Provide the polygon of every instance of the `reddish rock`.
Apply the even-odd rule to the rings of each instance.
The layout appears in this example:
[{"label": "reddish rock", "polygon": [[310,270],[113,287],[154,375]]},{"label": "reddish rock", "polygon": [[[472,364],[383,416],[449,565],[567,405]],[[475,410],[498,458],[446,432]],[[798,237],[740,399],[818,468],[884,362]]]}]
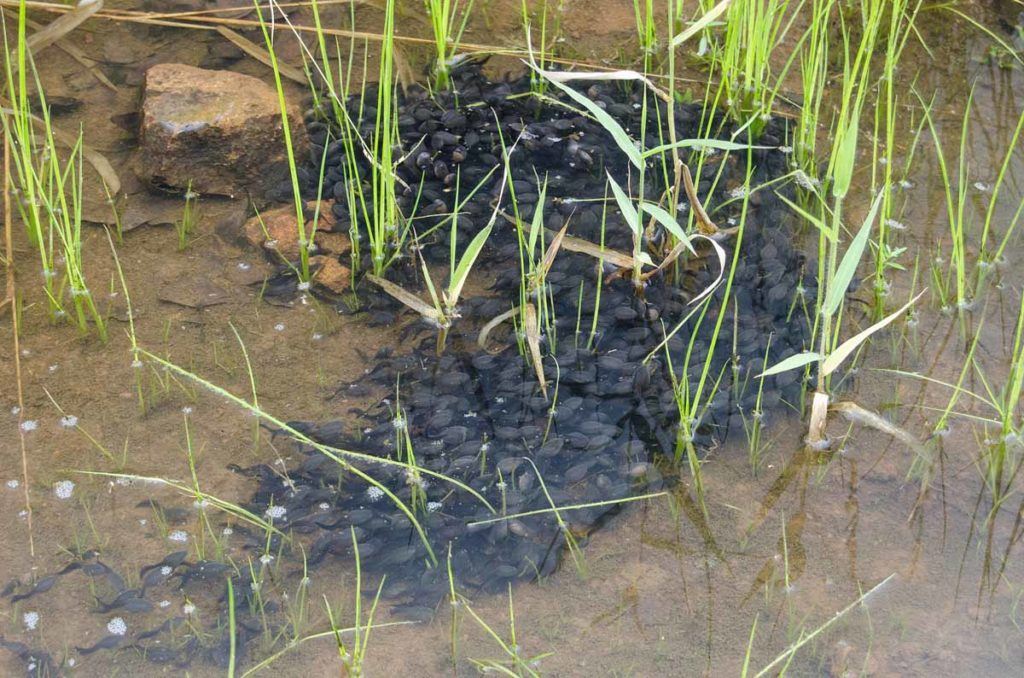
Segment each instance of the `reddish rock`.
[{"label": "reddish rock", "polygon": [[[261,247],[271,252],[275,252],[291,261],[299,258],[298,236],[295,208],[291,204],[264,211],[248,220],[243,227],[243,233],[247,241],[255,247]],[[335,254],[344,254],[350,250],[351,246],[348,234],[317,230],[314,236],[314,241],[319,252],[327,252]],[[311,229],[311,224],[307,222],[307,231]],[[321,219],[320,226],[326,225]]]},{"label": "reddish rock", "polygon": [[349,252],[351,248],[351,242],[348,234],[318,230],[314,236],[314,240],[319,251],[337,254],[343,254]]},{"label": "reddish rock", "polygon": [[246,240],[255,247],[261,247],[269,251],[278,253],[283,257],[289,260],[296,260],[299,256],[298,239],[298,230],[296,226],[296,215],[294,206],[288,205],[264,211],[251,218],[245,223],[243,230]]},{"label": "reddish rock", "polygon": [[[193,190],[203,194],[261,196],[289,177],[281,116],[276,90],[257,78],[227,71],[211,71],[180,64],[158,64],[146,71],[143,100],[138,169],[142,177],[152,185],[185,189],[191,184]],[[303,159],[308,155],[308,144],[299,110],[290,105],[289,113],[296,158]]]},{"label": "reddish rock", "polygon": [[349,286],[351,278],[351,270],[339,262],[336,256],[318,255],[310,258],[311,266],[318,266],[313,278],[313,282],[337,294],[343,293]]}]

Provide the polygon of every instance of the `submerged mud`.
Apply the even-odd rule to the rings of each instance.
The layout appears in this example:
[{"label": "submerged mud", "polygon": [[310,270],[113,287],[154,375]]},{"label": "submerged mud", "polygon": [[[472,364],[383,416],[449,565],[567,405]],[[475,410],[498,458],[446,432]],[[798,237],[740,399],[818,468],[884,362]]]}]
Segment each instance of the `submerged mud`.
[{"label": "submerged mud", "polygon": [[[377,350],[362,380],[340,388],[378,397],[378,404],[327,423],[294,422],[290,425],[322,445],[363,454],[360,460],[303,444],[304,461],[288,470],[264,465],[236,470],[258,480],[258,488],[243,508],[272,522],[276,535],[235,528],[257,561],[279,556],[296,577],[335,558],[351,559],[357,547],[364,570],[385,576],[382,595],[401,616],[428,620],[449,590],[449,565],[455,588],[498,592],[514,581],[537,579],[554,572],[566,552],[623,507],[623,501],[669,483],[688,444],[701,451],[800,403],[804,387],[796,372],[758,379],[757,373],[802,349],[809,336],[805,307],[813,307],[815,288],[777,193],[792,191],[784,182],[762,186],[788,172],[785,125],[772,120],[750,150],[725,154],[706,148],[687,155],[696,173],[697,193],[726,233],[715,237],[725,252],[725,269],[706,243],[637,289],[626,275],[588,255],[561,250],[534,300],[550,310],[543,334],[542,383],[524,347],[522,330],[495,332],[486,351],[477,344],[479,330],[489,320],[521,303],[520,243],[508,218],[529,222],[540,209],[545,226],[628,252],[631,231],[606,200],[607,173],[626,186],[636,186],[625,157],[605,130],[555,98],[544,104],[527,95],[530,81],[491,82],[472,63],[456,73],[456,95],[411,91],[401,102],[403,213],[414,216],[418,233],[434,232],[409,243],[430,262],[447,262],[453,240],[458,251],[496,214],[499,221],[478,266],[494,280],[490,293],[465,299],[444,352],[436,353],[435,327],[412,325],[422,344],[413,350]],[[86,553],[50,578],[6,592],[16,598],[43,595],[60,579],[83,576],[103,589],[95,613],[157,611],[169,589],[204,598],[214,613],[199,632],[185,613],[132,636],[113,633],[78,653],[132,647],[152,662],[187,665],[197,657],[221,666],[229,662],[228,586],[234,594],[236,654],[243,657],[249,640],[284,621],[281,602],[264,600],[255,571],[206,560],[194,562],[180,551],[140,571],[136,587],[94,553]],[[664,143],[665,104],[636,87],[600,84],[585,92],[649,148]],[[350,231],[345,164],[369,171],[364,158],[347,159],[331,125],[317,119],[310,123],[316,162],[327,157],[321,194],[333,198],[335,230]],[[718,114],[693,105],[676,106],[677,136],[697,139],[706,128],[727,139],[736,130]],[[415,290],[419,262],[402,253],[387,275]],[[376,321],[392,321],[401,310],[391,299],[360,293]],[[652,160],[644,188],[647,199],[660,203],[669,174]],[[372,90],[349,111],[370,134]],[[25,662],[53,662],[45,653],[4,641]],[[316,191],[319,164],[302,172],[306,191]],[[654,229],[644,241],[652,252],[666,241],[665,234]],[[282,272],[271,292],[284,294],[294,283]],[[460,215],[454,236],[445,221],[459,200]],[[502,148],[510,148],[510,176],[503,178]],[[722,275],[722,281],[706,299],[697,298]],[[357,225],[352,235],[365,244],[368,235]],[[687,405],[685,426],[680,427],[680,402]],[[681,219],[692,209],[685,201],[678,206]]]}]

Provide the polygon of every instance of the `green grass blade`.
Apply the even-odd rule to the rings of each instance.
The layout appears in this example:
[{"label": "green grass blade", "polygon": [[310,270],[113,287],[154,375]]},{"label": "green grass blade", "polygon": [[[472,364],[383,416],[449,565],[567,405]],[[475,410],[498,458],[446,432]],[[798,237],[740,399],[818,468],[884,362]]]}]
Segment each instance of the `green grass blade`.
[{"label": "green grass blade", "polygon": [[546,71],[531,63],[530,67],[558,88],[570,98],[585,108],[611,136],[633,165],[639,169],[643,169],[643,158],[635,143],[617,121],[594,101],[561,82]]},{"label": "green grass blade", "polygon": [[802,352],[787,358],[767,369],[760,374],[759,378],[775,375],[792,369],[796,369],[821,360],[821,355],[816,352]]},{"label": "green grass blade", "polygon": [[620,186],[608,172],[607,177],[612,189],[617,204],[624,218],[631,229],[635,233],[639,234],[641,229],[640,219],[636,209],[629,198]]},{"label": "green grass blade", "polygon": [[855,274],[856,270],[867,244],[873,222],[877,214],[884,193],[879,192],[868,213],[859,231],[845,253],[828,288],[825,302],[822,311],[825,315],[832,316],[836,313],[844,298],[847,290]]}]

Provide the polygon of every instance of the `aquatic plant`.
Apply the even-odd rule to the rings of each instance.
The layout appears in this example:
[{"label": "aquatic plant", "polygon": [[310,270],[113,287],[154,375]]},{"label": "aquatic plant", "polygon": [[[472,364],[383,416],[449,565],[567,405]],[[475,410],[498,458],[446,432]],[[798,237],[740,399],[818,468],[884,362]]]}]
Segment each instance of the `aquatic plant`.
[{"label": "aquatic plant", "polygon": [[424,0],[434,39],[435,56],[434,69],[434,85],[439,90],[450,89],[450,65],[457,52],[462,36],[466,28],[475,0],[467,0],[466,4],[460,8],[460,0]]},{"label": "aquatic plant", "polygon": [[[311,279],[309,259],[311,246],[316,226],[314,222],[312,231],[307,232],[298,172],[298,165],[301,161],[297,158],[295,146],[292,136],[291,121],[279,64],[274,45],[276,23],[268,26],[263,7],[257,1],[255,5],[261,30],[272,67],[282,123],[282,129],[291,186],[292,201],[295,209],[298,234],[299,269],[298,276],[301,283],[308,285]],[[276,14],[277,8],[272,4],[270,11]]]}]

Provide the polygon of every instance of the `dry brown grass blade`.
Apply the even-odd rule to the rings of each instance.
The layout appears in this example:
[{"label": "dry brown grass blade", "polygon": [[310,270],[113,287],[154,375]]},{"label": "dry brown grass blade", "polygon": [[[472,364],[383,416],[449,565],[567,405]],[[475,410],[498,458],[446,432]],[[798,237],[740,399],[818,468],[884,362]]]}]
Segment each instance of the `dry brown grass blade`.
[{"label": "dry brown grass blade", "polygon": [[10,201],[10,151],[8,137],[4,136],[4,223],[6,256],[7,260],[6,282],[7,286],[5,303],[0,305],[0,309],[10,305],[12,320],[12,333],[14,368],[14,376],[16,385],[18,412],[18,427],[22,474],[22,485],[30,555],[34,558],[33,514],[30,498],[30,486],[28,470],[24,423],[25,416],[23,384],[20,359],[21,353],[19,336],[21,331],[19,315],[15,307],[16,297],[12,236],[12,213]]},{"label": "dry brown grass blade", "polygon": [[0,312],[9,306],[14,313],[14,256],[12,232],[12,213],[8,180],[11,176],[10,171],[10,152],[8,136],[4,135],[4,177],[3,194],[5,257],[5,295],[3,300],[0,304]]},{"label": "dry brown grass blade", "polygon": [[[250,56],[269,67],[273,67],[270,55],[266,49],[249,40],[235,31],[224,26],[217,26],[216,31],[221,35],[226,38]],[[299,69],[283,62],[278,59],[278,71],[284,76],[293,81],[303,85],[308,85],[308,79],[305,73]]]},{"label": "dry brown grass blade", "polygon": [[[55,43],[55,46],[64,51],[76,61],[88,70],[99,82],[112,91],[116,92],[117,88],[98,67],[93,59],[89,57],[76,46],[62,39],[58,39]],[[27,25],[34,30],[38,31],[42,30],[45,26],[27,18]],[[8,10],[5,10],[9,19],[13,13]]]},{"label": "dry brown grass blade", "polygon": [[81,0],[78,5],[40,30],[27,37],[26,44],[30,51],[34,53],[42,50],[63,37],[76,28],[103,8],[103,0]]},{"label": "dry brown grass blade", "polygon": [[[259,29],[258,20],[209,16],[213,11],[170,13],[161,14],[132,10],[106,9],[96,13],[95,17],[110,21],[151,25],[197,30],[215,30],[218,25],[231,26],[242,29]],[[460,41],[460,51],[517,57],[527,56],[526,50],[510,48],[503,46]],[[619,70],[608,66],[563,58],[546,57],[546,62],[558,65],[566,69],[571,68],[610,72]],[[324,35],[379,42],[384,38],[380,33],[330,28],[324,27],[322,31]],[[61,4],[35,1],[27,1],[28,8],[57,13],[66,13],[70,8]],[[432,47],[434,43],[432,39],[401,35],[394,35],[394,41],[402,43]],[[676,82],[706,86],[707,79],[677,77]],[[294,29],[300,32],[316,33],[315,26],[293,24]],[[20,0],[0,0],[0,5],[17,8]],[[666,81],[668,76],[653,73],[648,76],[653,80]],[[290,3],[286,6],[306,3]],[[177,19],[161,18],[166,16]],[[340,4],[349,4],[347,0]],[[322,0],[322,5],[329,0]]]},{"label": "dry brown grass blade", "polygon": [[540,333],[538,320],[535,306],[529,302],[524,309],[524,333],[531,356],[535,372],[543,393],[547,398],[547,383],[545,378],[540,347]]},{"label": "dry brown grass blade", "polygon": [[481,329],[477,338],[477,345],[486,350],[486,346],[488,341],[489,335],[497,326],[513,317],[520,310],[517,306],[495,317],[486,323]]},{"label": "dry brown grass blade", "polygon": [[404,95],[407,93],[409,88],[414,84],[416,79],[414,70],[400,45],[396,44],[394,47],[393,54],[397,79]]},{"label": "dry brown grass blade", "polygon": [[366,274],[366,278],[378,286],[388,294],[400,302],[418,313],[425,318],[436,323],[440,323],[441,317],[440,312],[435,308],[396,284],[383,278],[370,274]]},{"label": "dry brown grass blade", "polygon": [[841,413],[851,422],[867,426],[889,435],[903,443],[918,455],[924,456],[928,453],[920,440],[904,429],[895,425],[876,413],[868,410],[851,401],[844,401],[833,404],[830,409]]},{"label": "dry brown grass blade", "polygon": [[656,268],[641,275],[641,278],[646,281],[672,264],[682,253],[688,249],[689,245],[685,242],[679,242],[659,264]]},{"label": "dry brown grass blade", "polygon": [[820,391],[816,391],[813,396],[811,412],[806,442],[813,446],[821,443],[826,440],[825,429],[827,422],[827,416],[829,401],[829,394]]},{"label": "dry brown grass blade", "polygon": [[688,167],[684,163],[682,167],[684,188],[697,221],[698,229],[703,235],[712,235],[718,232],[718,228],[708,215],[696,193],[692,177]]},{"label": "dry brown grass blade", "polygon": [[634,263],[632,257],[619,251],[601,247],[590,242],[570,235],[565,235],[561,244],[561,248],[570,251],[585,254],[597,259],[602,260],[620,268],[632,268]]},{"label": "dry brown grass blade", "polygon": [[542,275],[546,276],[550,270],[566,235],[569,224],[568,218],[562,228],[552,240],[548,248],[542,261],[541,267]]}]

